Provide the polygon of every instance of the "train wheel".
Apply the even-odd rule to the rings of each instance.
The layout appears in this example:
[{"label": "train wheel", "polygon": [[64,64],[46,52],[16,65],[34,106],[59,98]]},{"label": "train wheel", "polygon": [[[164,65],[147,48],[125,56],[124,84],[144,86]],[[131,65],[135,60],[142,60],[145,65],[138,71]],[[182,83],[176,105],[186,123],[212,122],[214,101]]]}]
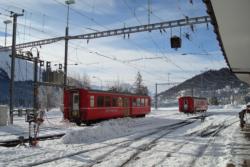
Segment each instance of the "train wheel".
[{"label": "train wheel", "polygon": [[136,116],[140,118],[142,117],[145,117],[145,114],[142,115]]},{"label": "train wheel", "polygon": [[84,123],[88,126],[91,126],[91,121],[88,121]]},{"label": "train wheel", "polygon": [[81,121],[77,120],[79,121],[76,121],[76,125],[79,126],[81,125]]}]

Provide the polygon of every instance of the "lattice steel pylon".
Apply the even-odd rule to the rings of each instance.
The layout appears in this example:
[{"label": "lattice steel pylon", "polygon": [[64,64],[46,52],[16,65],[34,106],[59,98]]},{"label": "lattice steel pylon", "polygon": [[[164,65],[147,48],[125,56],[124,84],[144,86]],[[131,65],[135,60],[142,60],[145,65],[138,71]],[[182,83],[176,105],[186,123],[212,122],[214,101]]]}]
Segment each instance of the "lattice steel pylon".
[{"label": "lattice steel pylon", "polygon": [[[209,16],[202,16],[200,17],[188,18],[184,19],[169,21],[162,22],[150,24],[141,25],[137,26],[126,27],[118,29],[109,30],[91,33],[83,34],[82,35],[68,36],[69,41],[70,40],[77,39],[83,39],[87,40],[112,36],[116,36],[120,35],[129,34],[148,31],[149,32],[154,30],[158,30],[163,31],[166,29],[170,28],[179,27],[198,24],[202,24],[211,22],[211,20]],[[40,46],[49,44],[65,40],[65,36],[61,36],[63,37],[59,37],[41,40],[24,43],[18,44],[16,45],[16,49],[28,48],[29,47]],[[6,46],[8,47],[4,47],[0,48],[0,51],[5,51],[10,50],[12,46]]]}]

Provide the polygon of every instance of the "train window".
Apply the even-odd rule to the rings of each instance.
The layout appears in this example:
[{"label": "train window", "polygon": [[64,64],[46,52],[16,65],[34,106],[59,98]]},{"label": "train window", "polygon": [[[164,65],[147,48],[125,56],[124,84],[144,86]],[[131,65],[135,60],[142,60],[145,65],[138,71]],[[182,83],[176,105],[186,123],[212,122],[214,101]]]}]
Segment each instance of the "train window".
[{"label": "train window", "polygon": [[123,98],[123,107],[128,107],[129,105],[129,103],[128,98]]},{"label": "train window", "polygon": [[97,107],[103,107],[104,103],[104,96],[97,96]]},{"label": "train window", "polygon": [[141,106],[144,106],[145,105],[144,98],[141,98]]},{"label": "train window", "polygon": [[118,97],[118,107],[122,107],[123,105],[122,98],[120,97]]},{"label": "train window", "polygon": [[112,105],[113,107],[117,107],[118,105],[118,98],[117,97],[113,97],[112,100]]},{"label": "train window", "polygon": [[94,107],[94,96],[90,96],[90,107]]},{"label": "train window", "polygon": [[105,96],[105,105],[106,107],[110,107],[111,105],[111,98],[109,96]]},{"label": "train window", "polygon": [[187,104],[187,99],[185,99],[184,102],[184,104]]},{"label": "train window", "polygon": [[137,106],[136,105],[136,98],[133,98],[133,102],[131,103],[133,103],[133,107]]},{"label": "train window", "polygon": [[148,100],[149,99],[145,98],[145,106],[148,106]]},{"label": "train window", "polygon": [[140,98],[137,98],[136,102],[138,107],[140,106]]},{"label": "train window", "polygon": [[73,102],[74,104],[78,104],[79,102],[79,95],[78,94],[74,94],[73,98]]}]

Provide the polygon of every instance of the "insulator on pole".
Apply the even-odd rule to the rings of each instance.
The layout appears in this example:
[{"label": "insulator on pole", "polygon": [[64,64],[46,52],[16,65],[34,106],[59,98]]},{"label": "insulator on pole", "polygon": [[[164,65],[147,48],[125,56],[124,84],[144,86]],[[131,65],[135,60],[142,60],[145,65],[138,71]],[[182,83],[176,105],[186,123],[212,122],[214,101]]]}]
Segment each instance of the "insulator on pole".
[{"label": "insulator on pole", "polygon": [[44,61],[40,61],[40,67],[44,66]]}]

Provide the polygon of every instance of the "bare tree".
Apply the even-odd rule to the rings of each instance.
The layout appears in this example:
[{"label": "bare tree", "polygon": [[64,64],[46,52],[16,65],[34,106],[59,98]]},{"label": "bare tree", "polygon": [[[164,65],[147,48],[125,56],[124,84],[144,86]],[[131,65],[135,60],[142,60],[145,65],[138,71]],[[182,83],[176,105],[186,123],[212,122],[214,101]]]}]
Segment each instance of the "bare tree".
[{"label": "bare tree", "polygon": [[91,81],[89,76],[88,76],[85,72],[83,76],[82,76],[80,81],[83,88],[90,89],[91,88],[90,84],[91,86]]},{"label": "bare tree", "polygon": [[48,86],[40,86],[39,89],[39,94],[38,98],[39,102],[39,108],[43,110],[50,110],[52,108],[59,107],[63,102],[63,92],[61,88],[57,88]]},{"label": "bare tree", "polygon": [[129,84],[123,83],[118,79],[119,80],[114,81],[113,85],[111,87],[110,85],[108,90],[110,91],[124,93],[129,93],[133,92],[131,90],[131,86]]}]

